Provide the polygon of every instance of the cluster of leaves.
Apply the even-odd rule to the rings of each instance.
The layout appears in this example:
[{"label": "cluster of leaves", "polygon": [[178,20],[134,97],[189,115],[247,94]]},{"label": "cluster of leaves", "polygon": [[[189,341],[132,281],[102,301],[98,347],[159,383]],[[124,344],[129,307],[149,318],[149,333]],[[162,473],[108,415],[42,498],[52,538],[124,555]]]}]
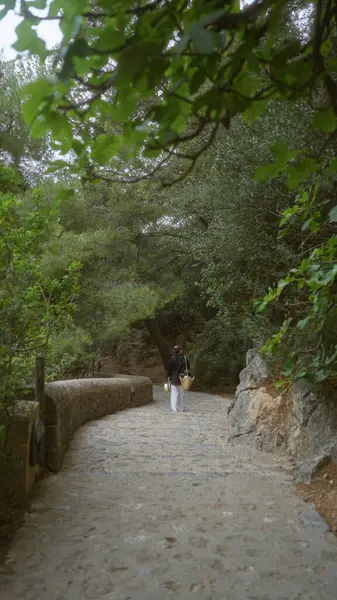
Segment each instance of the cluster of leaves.
[{"label": "cluster of leaves", "polygon": [[[336,311],[336,214],[335,201],[337,106],[336,15],[334,0],[318,1],[308,5],[297,0],[258,0],[240,10],[238,0],[229,0],[225,5],[218,0],[129,0],[89,1],[37,0],[21,3],[22,22],[18,27],[15,48],[46,59],[49,54],[35,27],[44,19],[59,21],[64,36],[55,58],[54,76],[27,85],[24,116],[36,138],[51,132],[55,149],[66,156],[70,151],[73,160],[57,161],[54,167],[79,172],[87,179],[121,183],[156,179],[166,186],[183,181],[178,204],[168,194],[164,222],[147,215],[147,224],[137,219],[137,228],[114,223],[113,232],[126,236],[133,266],[114,278],[113,304],[117,306],[116,292],[125,280],[133,282],[132,289],[145,285],[156,297],[149,311],[137,311],[137,318],[169,305],[164,293],[191,296],[189,284],[178,291],[173,284],[175,270],[167,269],[170,286],[159,276],[152,281],[146,256],[142,257],[144,234],[160,234],[161,244],[167,235],[184,233],[185,242],[178,246],[180,281],[184,278],[184,260],[190,253],[195,259],[189,273],[199,272],[196,282],[213,310],[231,327],[246,315],[243,308],[269,284],[270,290],[259,307],[266,310],[272,327],[281,327],[264,349],[273,355],[295,346],[286,366],[286,376],[309,375],[319,380],[334,376],[336,365],[335,346],[327,334]],[[262,165],[269,157],[265,144],[257,160],[251,155],[235,176],[242,182],[231,194],[215,193],[199,164],[210,165],[218,144],[231,129],[237,154],[240,146],[234,130],[239,116],[250,126],[264,113],[267,119],[270,105],[299,110],[306,135],[280,138],[274,124],[262,143],[271,145],[272,162]],[[233,225],[233,219],[253,217],[248,245],[245,241],[243,230]],[[207,232],[194,241],[188,236],[188,228],[204,221]],[[236,170],[226,153],[227,178],[217,180],[227,187]],[[282,218],[281,240],[276,241],[276,215]],[[196,197],[208,193],[208,207],[196,204]],[[252,266],[259,249],[263,251],[258,273]],[[1,15],[14,7],[14,0],[6,0]],[[238,237],[240,244],[227,245],[233,235]],[[254,165],[257,170],[256,183],[252,183]],[[248,134],[244,143],[255,141]],[[233,301],[235,289],[240,300]],[[225,208],[227,218],[219,218]],[[311,122],[308,128],[306,110]],[[255,276],[246,277],[252,269]],[[233,311],[229,304],[240,307]]]},{"label": "cluster of leaves", "polygon": [[[286,180],[286,184],[291,189],[296,187],[297,192],[294,203],[284,210],[280,224],[279,238],[291,237],[296,239],[300,229],[300,241],[297,254],[301,257],[300,262],[293,266],[287,274],[279,280],[276,286],[270,289],[262,301],[256,301],[257,310],[266,310],[269,305],[276,302],[284,308],[285,319],[281,327],[262,348],[266,353],[277,358],[286,354],[284,364],[282,385],[288,380],[305,376],[318,382],[336,378],[337,354],[336,337],[337,333],[336,326],[337,307],[336,302],[337,258],[336,167],[336,152],[335,133],[323,141],[318,153],[311,153],[315,158],[305,158],[286,167],[277,166],[275,175],[283,171]],[[276,168],[274,164],[262,168]]]},{"label": "cluster of leaves", "polygon": [[[252,177],[256,169],[269,155],[265,145],[270,139],[281,138],[287,131],[300,136],[305,122],[306,106],[296,111],[280,111],[280,106],[273,106],[253,128],[237,119],[228,134],[218,135],[212,148],[199,161],[197,169],[183,182],[163,191],[143,182],[131,185],[107,184],[88,184],[78,189],[77,198],[63,204],[61,211],[62,237],[53,242],[52,254],[62,261],[71,255],[80,256],[84,266],[82,277],[83,293],[80,297],[76,323],[90,333],[94,350],[102,350],[107,341],[119,336],[132,324],[144,327],[144,323],[156,316],[163,337],[173,343],[177,340],[188,344],[188,350],[194,360],[199,382],[207,387],[235,381],[243,363],[246,349],[257,340],[259,327],[253,327],[251,298],[264,292],[266,282],[273,283],[294,255],[284,242],[276,243],[279,218],[290,197],[280,184],[252,184]],[[167,170],[168,177],[177,169],[173,163]],[[303,124],[295,130],[301,116]],[[276,115],[278,126],[277,135],[275,127]],[[274,130],[269,129],[274,120]]]},{"label": "cluster of leaves", "polygon": [[0,321],[1,338],[0,365],[2,375],[0,393],[1,408],[4,409],[13,399],[17,391],[32,375],[35,356],[43,352],[47,345],[50,333],[62,329],[69,319],[75,307],[75,299],[78,292],[78,276],[80,265],[76,262],[70,263],[59,278],[45,276],[41,269],[41,255],[45,243],[51,233],[51,226],[47,227],[46,223],[52,223],[51,216],[41,202],[41,198],[33,194],[27,198],[0,193]]},{"label": "cluster of leaves", "polygon": [[[43,135],[50,129],[64,154],[71,149],[76,153],[79,167],[91,169],[94,161],[101,165],[108,164],[122,147],[131,156],[139,155],[162,158],[163,152],[187,158],[193,164],[202,151],[210,145],[220,127],[228,127],[232,118],[239,113],[254,118],[262,111],[270,98],[295,99],[308,96],[319,81],[325,84],[331,103],[317,108],[314,124],[332,132],[336,126],[334,110],[336,91],[333,75],[336,69],[331,33],[334,21],[334,5],[331,0],[325,5],[316,3],[307,20],[314,23],[313,31],[296,38],[279,35],[286,21],[301,6],[288,0],[258,0],[240,10],[237,0],[224,4],[218,0],[197,1],[175,0],[144,1],[137,4],[133,0],[108,2],[101,0],[95,3],[78,1],[70,3],[60,0],[50,2],[37,0],[20,4],[24,19],[17,29],[18,40],[14,46],[19,51],[28,51],[45,59],[48,54],[43,41],[38,38],[36,26],[45,19],[59,21],[63,34],[62,44],[55,59],[57,74],[56,79],[45,79],[29,85],[26,90],[29,97],[23,111],[34,135]],[[200,138],[201,146],[187,157],[179,150],[185,141]],[[107,116],[111,125],[106,131],[104,127],[93,135],[92,127]],[[14,0],[6,0],[3,15],[15,5]],[[205,142],[199,136],[208,131]],[[48,10],[41,17],[41,8]]]},{"label": "cluster of leaves", "polygon": [[[86,331],[91,340],[91,352],[98,355],[106,343],[122,335],[133,324],[154,318],[156,310],[166,305],[176,297],[181,286],[174,274],[173,267],[168,274],[166,267],[171,260],[170,254],[173,249],[170,232],[166,237],[165,232],[153,231],[153,223],[160,221],[164,212],[157,199],[150,199],[147,189],[101,183],[97,185],[78,186],[76,198],[61,204],[60,217],[61,236],[51,240],[44,260],[53,269],[58,268],[62,269],[72,255],[81,260],[82,266],[81,285],[83,292],[78,299],[78,309],[75,320],[77,326]],[[50,256],[55,257],[51,266]]]},{"label": "cluster of leaves", "polygon": [[[17,171],[13,170],[6,173],[2,170],[2,183],[8,186],[13,175],[17,179],[21,173],[20,189],[22,190],[37,183],[46,171],[51,157],[51,151],[47,138],[33,139],[30,134],[29,127],[25,122],[22,110],[22,88],[30,81],[36,77],[40,70],[33,59],[27,63],[19,60],[16,67],[0,59],[0,111],[2,115],[0,129],[0,159],[2,166],[17,165]],[[15,181],[11,191],[17,191],[19,182]]]},{"label": "cluster of leaves", "polygon": [[[282,344],[286,344],[288,355],[284,363],[283,375],[287,378],[299,378],[303,377],[312,378],[317,382],[336,378],[337,346],[336,342],[337,330],[337,310],[335,299],[337,290],[336,286],[337,264],[337,236],[331,236],[323,243],[312,251],[307,258],[303,259],[299,265],[291,269],[289,274],[278,282],[277,287],[269,291],[262,302],[257,302],[257,308],[264,309],[269,303],[277,301],[287,288],[291,288],[291,295],[296,297],[295,306],[302,305],[300,311],[292,311],[283,323],[280,329],[262,347],[265,352],[274,356],[279,356]],[[301,336],[294,336],[294,329],[303,333]]]}]

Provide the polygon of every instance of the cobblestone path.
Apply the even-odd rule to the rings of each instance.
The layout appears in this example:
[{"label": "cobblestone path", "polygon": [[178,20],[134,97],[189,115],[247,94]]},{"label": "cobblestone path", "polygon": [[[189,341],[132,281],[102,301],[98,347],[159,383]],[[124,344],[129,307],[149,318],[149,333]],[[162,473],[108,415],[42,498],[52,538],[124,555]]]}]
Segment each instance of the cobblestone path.
[{"label": "cobblestone path", "polygon": [[162,600],[171,598],[186,600],[337,600],[337,539],[319,528],[305,528],[299,514],[310,509],[295,494],[291,477],[284,468],[284,459],[239,447],[225,447],[227,400],[218,397],[195,393],[189,395],[189,413],[170,413],[167,396],[157,388],[153,405],[119,413],[85,425],[75,435],[62,472],[48,477],[37,485],[32,507],[10,550],[7,562],[0,575],[0,598],[5,600]]}]

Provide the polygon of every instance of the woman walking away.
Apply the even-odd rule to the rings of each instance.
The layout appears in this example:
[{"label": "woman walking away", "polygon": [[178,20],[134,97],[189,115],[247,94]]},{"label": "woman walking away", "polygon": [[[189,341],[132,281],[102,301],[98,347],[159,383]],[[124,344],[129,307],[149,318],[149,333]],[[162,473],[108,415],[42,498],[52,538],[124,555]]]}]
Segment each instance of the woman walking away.
[{"label": "woman walking away", "polygon": [[171,407],[173,411],[178,412],[185,410],[184,397],[184,391],[181,385],[180,377],[189,374],[190,367],[188,359],[183,354],[180,346],[176,345],[173,350],[173,356],[170,358],[167,371],[167,379],[171,387]]}]

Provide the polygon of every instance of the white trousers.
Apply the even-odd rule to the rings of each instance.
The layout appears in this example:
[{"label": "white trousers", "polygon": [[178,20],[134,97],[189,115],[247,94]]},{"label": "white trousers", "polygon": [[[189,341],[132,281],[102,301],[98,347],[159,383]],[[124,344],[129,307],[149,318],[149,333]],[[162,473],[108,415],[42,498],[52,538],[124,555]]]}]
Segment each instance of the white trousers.
[{"label": "white trousers", "polygon": [[176,386],[171,384],[171,407],[173,411],[181,411],[185,409],[184,398],[184,391],[182,387],[183,386]]}]

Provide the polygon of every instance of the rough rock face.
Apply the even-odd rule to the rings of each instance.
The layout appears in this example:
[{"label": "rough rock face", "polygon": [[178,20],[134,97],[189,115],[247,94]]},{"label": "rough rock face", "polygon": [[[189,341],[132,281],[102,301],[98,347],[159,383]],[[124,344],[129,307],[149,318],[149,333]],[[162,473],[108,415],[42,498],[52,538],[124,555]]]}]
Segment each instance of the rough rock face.
[{"label": "rough rock face", "polygon": [[331,454],[328,452],[317,456],[311,457],[303,462],[295,468],[293,473],[297,480],[306,483],[310,483],[313,476],[323,467],[331,461]]},{"label": "rough rock face", "polygon": [[268,380],[270,376],[266,363],[262,359],[260,355],[254,350],[248,350],[246,358],[246,367],[241,371],[240,376],[240,382],[236,392],[236,396],[242,391],[255,389],[261,386],[264,382]]},{"label": "rough rock face", "polygon": [[258,448],[269,451],[280,449],[288,452],[299,461],[318,455],[331,456],[333,460],[337,450],[337,393],[333,394],[314,393],[304,381],[298,381],[289,394],[280,395],[268,381],[270,377],[267,366],[259,355],[254,351],[250,350],[247,354],[246,368],[240,373],[240,382],[236,391],[235,400],[230,410],[228,439],[230,443],[238,443],[251,444]]},{"label": "rough rock face", "polygon": [[311,454],[318,454],[331,448],[337,444],[337,391],[325,393],[313,393],[305,382],[299,380],[294,386],[292,395],[293,407],[293,414],[296,427],[295,449],[297,456],[307,456]]}]

